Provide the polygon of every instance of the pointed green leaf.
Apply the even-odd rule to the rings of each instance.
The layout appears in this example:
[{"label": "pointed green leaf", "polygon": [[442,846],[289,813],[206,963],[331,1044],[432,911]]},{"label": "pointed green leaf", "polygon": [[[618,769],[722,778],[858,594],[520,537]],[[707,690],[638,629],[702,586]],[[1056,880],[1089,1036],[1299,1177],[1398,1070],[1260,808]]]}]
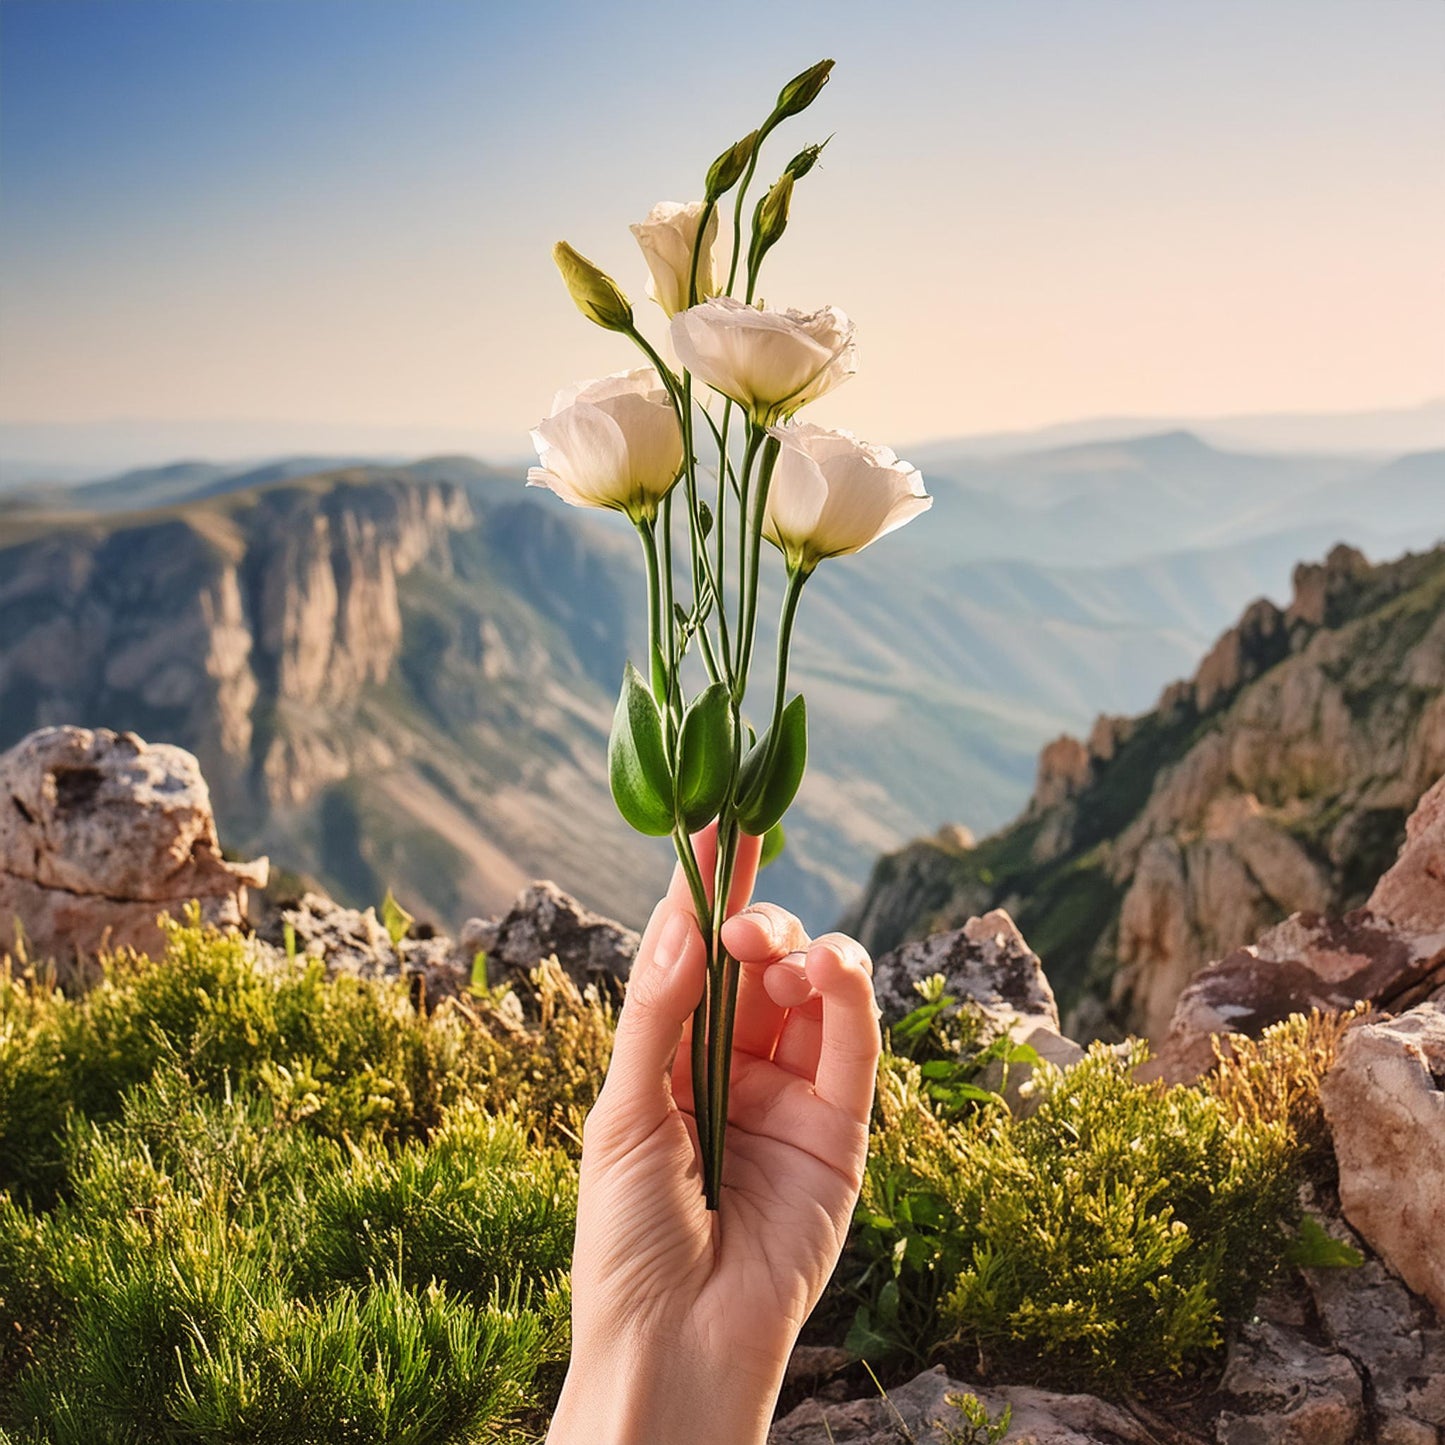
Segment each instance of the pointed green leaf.
[{"label": "pointed green leaf", "polygon": [[614,800],[623,818],[638,832],[651,836],[664,836],[672,832],[673,816],[668,801],[672,787],[663,741],[661,717],[656,701],[635,667],[627,663],[608,748],[609,779]]},{"label": "pointed green leaf", "polygon": [[784,850],[786,843],[786,836],[781,824],[777,823],[770,827],[764,836],[758,865],[760,869],[766,867],[778,858]]},{"label": "pointed green leaf", "polygon": [[698,527],[701,538],[705,540],[710,536],[714,523],[714,517],[711,509],[706,501],[699,499],[698,504]]},{"label": "pointed green leaf", "polygon": [[414,921],[414,916],[402,907],[388,887],[382,903],[381,913],[383,925],[393,945],[399,944],[407,935]]},{"label": "pointed green leaf", "polygon": [[716,816],[727,797],[732,780],[734,761],[734,721],[729,688],[723,682],[710,685],[691,702],[684,716],[680,734],[676,788],[677,815],[690,832],[699,830]]},{"label": "pointed green leaf", "polygon": [[806,705],[802,695],[798,695],[785,707],[780,722],[778,744],[769,766],[768,755],[771,729],[753,747],[744,759],[739,775],[737,816],[741,827],[749,834],[761,836],[780,821],[795,797],[806,767],[807,753]]}]

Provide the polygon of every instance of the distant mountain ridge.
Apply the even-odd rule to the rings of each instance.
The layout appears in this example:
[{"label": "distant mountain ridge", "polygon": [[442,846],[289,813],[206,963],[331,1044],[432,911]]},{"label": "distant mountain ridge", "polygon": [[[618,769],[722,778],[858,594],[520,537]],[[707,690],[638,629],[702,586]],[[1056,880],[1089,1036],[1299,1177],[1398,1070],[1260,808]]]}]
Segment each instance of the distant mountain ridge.
[{"label": "distant mountain ridge", "polygon": [[879,860],[865,893],[844,924],[877,952],[1001,905],[1011,911],[1041,957],[1079,1033],[1131,1031],[1161,1037],[1182,987],[1195,971],[1295,910],[1342,912],[1360,903],[1401,842],[1406,815],[1445,768],[1445,546],[1373,567],[1354,549],[1340,545],[1322,564],[1297,567],[1289,606],[1258,601],[1222,636],[1189,680],[1168,686],[1153,710],[1134,717],[1100,716],[1085,741],[1063,735],[1042,750],[1032,800],[1016,822],[969,848],[948,831]]},{"label": "distant mountain ridge", "polygon": [[[666,872],[665,852],[634,838],[613,814],[602,771],[605,737],[624,656],[640,656],[641,584],[635,540],[616,518],[581,512],[522,488],[520,474],[446,455],[403,466],[356,466],[289,478],[292,462],[240,471],[188,462],[92,494],[92,511],[12,506],[0,513],[0,747],[44,721],[126,727],[198,750],[217,791],[225,838],[319,877],[352,902],[391,882],[447,923],[496,901],[532,873],[548,874],[596,908],[638,922]],[[1347,537],[1377,553],[1397,547],[1388,510],[1348,496],[1344,523],[1303,507],[1253,531],[1245,512],[1274,478],[1308,494],[1354,474],[1296,458],[1239,459],[1179,436],[1018,458],[963,485],[930,476],[938,500],[929,517],[857,557],[820,567],[804,599],[792,672],[812,718],[812,766],[789,822],[790,848],[768,877],[769,892],[820,928],[832,923],[879,856],[952,816],[982,832],[1005,823],[1026,797],[1038,747],[1097,712],[1137,710],[1186,669],[1251,596],[1283,594],[1294,562]],[[1152,534],[1112,547],[1107,496],[1120,479],[1158,491]],[[1068,489],[1068,521],[1016,500],[1024,478]],[[1189,543],[1203,517],[1243,534],[1206,549]],[[777,576],[765,575],[763,616],[776,615]],[[1012,509],[1007,527],[990,529],[991,505]],[[1233,486],[1243,469],[1258,485]]]}]

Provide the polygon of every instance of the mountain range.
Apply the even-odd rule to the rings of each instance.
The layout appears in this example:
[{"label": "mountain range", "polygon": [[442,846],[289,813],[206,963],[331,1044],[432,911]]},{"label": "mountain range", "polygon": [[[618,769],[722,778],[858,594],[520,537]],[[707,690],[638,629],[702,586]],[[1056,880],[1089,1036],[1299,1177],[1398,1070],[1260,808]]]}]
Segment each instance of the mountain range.
[{"label": "mountain range", "polygon": [[1100,716],[1084,739],[1063,735],[1043,748],[1031,801],[1014,822],[978,843],[952,829],[883,858],[845,926],[877,953],[1001,906],[1011,911],[1042,958],[1076,1036],[1139,1034],[1162,1038],[1180,993],[1194,973],[1295,911],[1340,915],[1360,905],[1403,841],[1405,820],[1427,788],[1445,772],[1445,546],[1373,566],[1355,549],[1341,544],[1320,564],[1298,566],[1288,606],[1255,601],[1213,647],[1190,678],[1166,687],[1155,706],[1137,716]]},{"label": "mountain range", "polygon": [[[666,850],[631,835],[612,810],[603,775],[604,743],[624,658],[640,655],[641,575],[626,526],[522,490],[517,472],[456,456],[391,467],[306,456],[246,466],[192,462],[134,472],[0,509],[0,747],[47,721],[106,725],[189,746],[212,781],[224,840],[238,851],[262,851],[355,902],[373,901],[386,886],[445,923],[501,905],[529,875],[547,875],[611,915],[637,922],[666,875]],[[860,556],[823,565],[804,595],[792,677],[809,699],[813,765],[789,821],[790,847],[767,878],[768,892],[821,928],[854,899],[876,857],[951,818],[982,834],[1005,824],[1027,797],[1039,746],[1100,711],[1135,712],[1185,672],[1251,597],[1285,594],[1292,565],[1345,539],[1379,557],[1445,535],[1445,452],[1394,458],[1233,453],[1171,431],[994,457],[940,456],[927,469],[934,511]]]}]

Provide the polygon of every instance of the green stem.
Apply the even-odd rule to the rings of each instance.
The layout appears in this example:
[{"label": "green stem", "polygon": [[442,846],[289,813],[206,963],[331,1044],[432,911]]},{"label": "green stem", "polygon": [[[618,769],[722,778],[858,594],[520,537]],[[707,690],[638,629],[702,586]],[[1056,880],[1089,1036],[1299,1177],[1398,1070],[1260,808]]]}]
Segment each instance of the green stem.
[{"label": "green stem", "polygon": [[762,429],[749,423],[739,490],[739,561],[740,571],[738,605],[738,625],[733,683],[734,702],[741,707],[747,685],[748,667],[752,649],[752,639],[748,629],[748,586],[747,565],[750,552],[750,498],[752,473],[757,455],[766,435]]},{"label": "green stem", "polygon": [[[745,562],[745,613],[739,629],[739,647],[741,658],[738,671],[745,688],[750,669],[755,635],[763,521],[774,468],[780,451],[780,444],[775,437],[767,436],[764,448],[757,495],[749,507],[744,505],[744,532],[748,545],[748,553]],[[749,435],[767,435],[755,425]]]},{"label": "green stem", "polygon": [[810,573],[799,567],[789,570],[780,616],[777,641],[774,701],[768,737],[768,745],[760,775],[763,779],[769,776],[780,745],[781,721],[785,706],[792,633],[803,588]]},{"label": "green stem", "polygon": [[746,194],[755,172],[758,156],[763,143],[776,123],[771,117],[759,131],[746,169],[741,180],[736,196],[733,221],[733,245],[726,294],[731,295],[734,288],[741,250],[741,217]]},{"label": "green stem", "polygon": [[696,305],[698,300],[697,283],[700,256],[705,233],[709,222],[716,209],[716,200],[707,200],[701,213],[690,262],[688,293],[688,308]]},{"label": "green stem", "polygon": [[694,1117],[698,1135],[707,1208],[716,1210],[719,1197],[713,1188],[713,1136],[710,1103],[712,1097],[708,1050],[710,1012],[716,991],[714,910],[709,906],[706,887],[691,841],[685,830],[679,826],[673,833],[674,848],[688,883],[705,948],[706,960],[704,993],[694,1013],[690,1060],[694,1100]]},{"label": "green stem", "polygon": [[659,579],[659,563],[655,519],[637,521],[637,529],[642,541],[646,564],[648,609],[649,653],[652,690],[665,718],[670,708],[670,691],[668,671],[661,650],[661,603]]},{"label": "green stem", "polygon": [[721,1196],[730,1088],[731,1059],[739,980],[739,966],[722,944],[720,935],[730,895],[737,854],[738,832],[735,821],[725,816],[719,820],[714,894],[713,947],[717,985],[710,1000],[709,1066],[709,1126],[712,1141],[708,1157],[712,1172],[709,1194],[717,1200]]}]

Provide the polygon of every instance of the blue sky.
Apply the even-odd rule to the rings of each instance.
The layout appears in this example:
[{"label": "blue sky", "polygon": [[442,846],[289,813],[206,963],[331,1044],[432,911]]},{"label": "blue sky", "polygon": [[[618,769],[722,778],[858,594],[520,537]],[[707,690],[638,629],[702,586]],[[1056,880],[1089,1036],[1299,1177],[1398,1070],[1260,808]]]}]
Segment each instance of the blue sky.
[{"label": "blue sky", "polygon": [[1445,392],[1445,4],[1422,0],[965,0],[961,3],[496,4],[481,0],[0,0],[0,420],[43,422],[218,418],[407,428],[514,454],[558,385],[632,364],[612,338],[588,329],[562,296],[547,253],[560,235],[605,263],[642,302],[643,270],[625,226],[658,199],[692,199],[711,156],[763,117],[781,81],[823,54],[838,59],[834,81],[763,163],[772,172],[804,142],[837,132],[824,165],[799,187],[792,228],[762,288],[776,304],[840,304],[858,319],[864,369],[819,418],[892,443],[1108,412],[1183,413],[1403,405]]}]

